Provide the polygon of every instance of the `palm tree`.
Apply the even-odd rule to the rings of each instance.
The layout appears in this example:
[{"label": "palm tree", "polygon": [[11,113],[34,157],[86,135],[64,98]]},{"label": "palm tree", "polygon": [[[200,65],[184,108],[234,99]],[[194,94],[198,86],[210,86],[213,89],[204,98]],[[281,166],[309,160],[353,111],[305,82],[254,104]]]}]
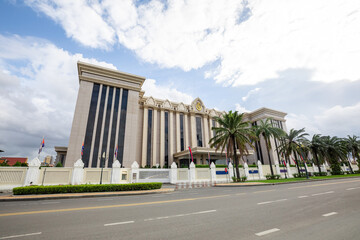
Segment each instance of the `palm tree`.
[{"label": "palm tree", "polygon": [[319,154],[321,154],[323,152],[324,144],[323,142],[320,134],[314,134],[311,140],[311,141],[307,139],[304,139],[304,143],[310,151],[313,157],[315,158],[317,167],[318,167],[319,173],[321,173],[321,168],[319,158]]},{"label": "palm tree", "polygon": [[274,127],[271,122],[271,119],[267,118],[265,121],[261,120],[259,125],[253,126],[255,134],[259,140],[261,135],[262,136],[264,137],[265,143],[268,155],[271,173],[273,175],[274,175],[272,163],[270,155],[271,146],[271,142],[270,141],[271,137],[278,139],[284,135],[285,135],[285,132],[281,129],[277,127]]},{"label": "palm tree", "polygon": [[240,158],[249,151],[247,146],[252,146],[251,141],[254,137],[252,130],[249,126],[251,124],[247,121],[243,121],[243,117],[244,113],[240,114],[236,111],[234,112],[230,111],[222,115],[222,117],[216,117],[213,119],[219,123],[219,127],[211,127],[215,132],[215,136],[209,140],[211,148],[215,147],[217,151],[220,147],[222,153],[226,149],[228,155],[233,157],[235,165],[236,171],[236,178],[239,179],[240,178],[239,165],[239,160],[237,154],[237,148],[240,153]]},{"label": "palm tree", "polygon": [[295,160],[297,167],[299,175],[300,175],[300,170],[298,161],[297,156],[298,153],[300,155],[299,150],[301,147],[301,143],[304,142],[305,138],[308,134],[306,133],[304,128],[303,128],[299,130],[291,129],[289,133],[284,135],[282,139],[283,140],[279,147],[279,152],[280,152],[289,158],[292,154],[294,154]]},{"label": "palm tree", "polygon": [[360,162],[359,154],[360,150],[360,140],[357,140],[358,137],[354,135],[351,137],[349,134],[347,138],[344,138],[344,142],[347,148],[347,150],[349,154],[349,160],[350,164],[349,165],[352,173],[353,171],[353,170],[351,166],[350,155],[350,153],[355,161],[356,159]]},{"label": "palm tree", "polygon": [[325,145],[325,157],[330,163],[331,170],[333,175],[337,175],[341,174],[340,161],[344,161],[347,157],[347,149],[345,145],[343,143],[342,139],[339,138],[335,136],[333,137],[328,136],[324,136],[323,138]]}]

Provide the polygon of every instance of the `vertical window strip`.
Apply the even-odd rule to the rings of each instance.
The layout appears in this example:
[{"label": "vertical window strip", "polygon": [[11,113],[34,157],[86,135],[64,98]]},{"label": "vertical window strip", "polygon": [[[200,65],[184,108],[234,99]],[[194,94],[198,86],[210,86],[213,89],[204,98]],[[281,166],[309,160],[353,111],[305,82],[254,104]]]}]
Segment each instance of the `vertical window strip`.
[{"label": "vertical window strip", "polygon": [[168,162],[169,156],[168,158],[169,150],[168,146],[169,142],[168,136],[169,130],[169,112],[165,112],[165,135],[164,133],[165,137],[165,157],[164,162],[165,166],[168,166]]},{"label": "vertical window strip", "polygon": [[184,143],[184,116],[182,113],[180,116],[180,145],[181,151],[184,151],[185,148]]},{"label": "vertical window strip", "polygon": [[82,158],[85,167],[88,167],[90,155],[91,145],[92,138],[94,125],[96,112],[97,105],[100,85],[95,83],[93,86],[92,94],[91,99],[89,111],[87,124],[85,137],[84,142],[84,150]]},{"label": "vertical window strip", "polygon": [[123,166],[123,160],[124,142],[125,135],[126,117],[127,111],[128,95],[128,91],[127,89],[123,89],[123,91],[121,103],[120,123],[119,127],[118,146],[118,159],[122,166]]},{"label": "vertical window strip", "polygon": [[[216,125],[215,120],[212,120],[212,127],[215,127]],[[216,133],[216,131],[215,130],[211,130],[213,131],[213,137],[215,137]]]},{"label": "vertical window strip", "polygon": [[150,167],[151,165],[151,156],[152,138],[152,119],[153,111],[152,109],[148,109],[148,123],[147,140],[147,152],[146,161],[146,165]]},{"label": "vertical window strip", "polygon": [[202,141],[202,132],[201,117],[196,117],[196,131],[197,141],[197,145],[198,147],[202,147],[203,146]]},{"label": "vertical window strip", "polygon": [[115,144],[116,132],[117,119],[118,113],[119,104],[120,90],[119,88],[116,88],[115,97],[114,107],[113,114],[113,119],[111,129],[110,146],[109,150],[109,154],[108,167],[112,167],[112,165],[114,157],[114,153],[116,148]]},{"label": "vertical window strip", "polygon": [[103,116],[105,101],[107,86],[103,85],[101,95],[101,99],[99,109],[98,119],[96,129],[95,138],[94,151],[93,150],[92,166],[93,168],[97,167],[98,156],[100,140],[100,137],[102,125]]},{"label": "vertical window strip", "polygon": [[[104,129],[103,138],[102,149],[101,153],[106,152],[107,148],[108,138],[109,131],[110,125],[109,127],[110,122],[111,110],[112,106],[113,94],[113,87],[109,87],[108,99],[106,109],[107,109],[105,118]],[[104,160],[103,165],[105,165],[105,161]],[[109,157],[108,155],[107,157]]]}]

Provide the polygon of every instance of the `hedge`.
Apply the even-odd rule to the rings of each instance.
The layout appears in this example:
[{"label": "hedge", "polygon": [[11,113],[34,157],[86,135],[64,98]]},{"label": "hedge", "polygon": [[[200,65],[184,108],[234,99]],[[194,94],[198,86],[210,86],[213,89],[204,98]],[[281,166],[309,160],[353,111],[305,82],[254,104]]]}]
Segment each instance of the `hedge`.
[{"label": "hedge", "polygon": [[36,186],[18,187],[13,189],[13,194],[16,195],[43,194],[71,193],[95,192],[107,192],[124,191],[145,190],[160,189],[163,183],[132,183],[130,184],[99,184],[69,185],[65,185],[43,186]]}]

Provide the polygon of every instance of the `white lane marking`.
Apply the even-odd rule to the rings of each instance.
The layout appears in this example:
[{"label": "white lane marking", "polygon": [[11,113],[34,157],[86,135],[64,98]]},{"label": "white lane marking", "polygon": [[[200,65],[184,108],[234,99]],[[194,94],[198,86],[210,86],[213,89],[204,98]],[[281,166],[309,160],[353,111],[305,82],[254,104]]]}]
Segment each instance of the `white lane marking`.
[{"label": "white lane marking", "polygon": [[304,196],[300,196],[297,198],[305,198],[309,197],[305,195]]},{"label": "white lane marking", "polygon": [[255,235],[260,236],[266,235],[280,230],[281,229],[276,228],[272,228],[274,229],[271,229],[261,232],[255,234]]},{"label": "white lane marking", "polygon": [[119,225],[125,224],[134,223],[134,221],[127,221],[123,222],[119,222],[115,223],[104,224],[104,226],[108,226]]},{"label": "white lane marking", "polygon": [[334,191],[330,191],[322,193],[312,194],[311,196],[325,195],[326,194],[334,193]]},{"label": "white lane marking", "polygon": [[40,203],[43,204],[56,204],[61,202],[42,202],[44,203]]},{"label": "white lane marking", "polygon": [[360,189],[360,187],[356,187],[354,188],[349,188],[345,190],[351,190]]},{"label": "white lane marking", "polygon": [[322,216],[326,217],[330,216],[335,215],[338,213],[336,212],[330,212],[332,213],[323,214]]},{"label": "white lane marking", "polygon": [[259,205],[267,204],[272,203],[284,201],[289,200],[287,199],[280,199],[278,200],[271,201],[256,203]]},{"label": "white lane marking", "polygon": [[205,211],[195,212],[193,213],[181,214],[169,216],[160,217],[154,218],[144,219],[144,221],[149,221],[158,220],[171,218],[180,217],[192,215],[203,214],[207,213],[216,212],[216,210],[209,210]]},{"label": "white lane marking", "polygon": [[236,193],[238,194],[234,194],[237,195],[245,195],[247,193]]},{"label": "white lane marking", "polygon": [[31,233],[27,234],[17,235],[2,237],[0,239],[7,239],[14,238],[23,237],[27,236],[38,235],[42,234],[42,232],[38,232],[36,233]]}]

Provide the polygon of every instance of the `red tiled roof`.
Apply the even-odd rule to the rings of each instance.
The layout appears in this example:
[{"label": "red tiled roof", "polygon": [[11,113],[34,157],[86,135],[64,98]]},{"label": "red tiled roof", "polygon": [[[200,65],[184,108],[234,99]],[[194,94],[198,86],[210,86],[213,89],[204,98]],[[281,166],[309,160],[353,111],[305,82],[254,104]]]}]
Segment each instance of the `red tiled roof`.
[{"label": "red tiled roof", "polygon": [[11,166],[15,164],[16,162],[25,163],[27,162],[28,158],[18,157],[1,157],[0,159],[0,163],[4,161],[6,159],[8,164]]}]

